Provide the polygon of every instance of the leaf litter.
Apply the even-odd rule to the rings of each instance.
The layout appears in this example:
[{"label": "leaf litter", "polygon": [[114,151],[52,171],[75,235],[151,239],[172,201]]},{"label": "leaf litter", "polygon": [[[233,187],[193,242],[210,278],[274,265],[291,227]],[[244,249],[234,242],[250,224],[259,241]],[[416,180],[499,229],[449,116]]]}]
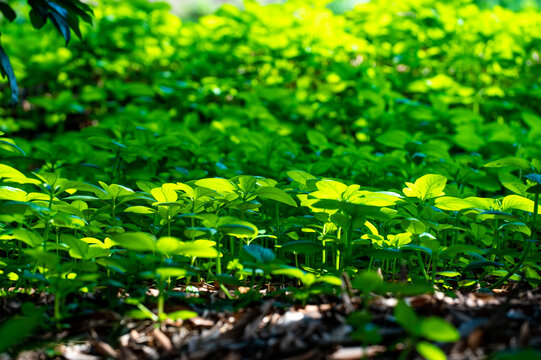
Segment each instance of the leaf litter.
[{"label": "leaf litter", "polygon": [[[48,331],[33,335],[27,342],[37,349],[22,351],[16,355],[1,354],[0,360],[66,359],[71,360],[125,359],[171,359],[192,360],[215,359],[283,359],[294,360],[313,359],[346,360],[364,358],[397,359],[407,343],[407,334],[392,315],[398,301],[396,297],[372,296],[365,305],[358,296],[336,298],[321,295],[317,302],[304,305],[293,305],[276,298],[263,300],[238,309],[221,309],[211,310],[214,306],[207,306],[193,318],[175,321],[168,319],[158,324],[150,320],[137,320],[124,318],[116,311],[102,310],[70,318],[69,327],[60,332]],[[526,288],[517,283],[512,283],[505,288],[490,293],[478,291],[425,294],[403,298],[419,316],[436,316],[444,318],[458,329],[460,340],[453,343],[436,343],[446,354],[449,359],[482,359],[494,353],[503,354],[511,350],[541,348],[541,290]],[[347,320],[349,314],[367,307],[381,338],[380,344],[364,345],[352,337],[353,329]],[[18,311],[23,300],[2,298],[2,319]],[[39,304],[48,304],[51,295],[34,294],[31,299]],[[217,290],[209,290],[207,301],[220,302],[223,295]],[[187,306],[169,304],[171,308],[183,309]],[[420,358],[413,352],[409,358]]]}]

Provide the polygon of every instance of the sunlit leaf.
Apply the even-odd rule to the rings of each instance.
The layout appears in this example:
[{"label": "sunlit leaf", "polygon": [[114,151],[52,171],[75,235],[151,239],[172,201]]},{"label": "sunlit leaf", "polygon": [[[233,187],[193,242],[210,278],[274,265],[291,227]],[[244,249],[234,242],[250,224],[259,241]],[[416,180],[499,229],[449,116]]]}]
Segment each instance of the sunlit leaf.
[{"label": "sunlit leaf", "polygon": [[219,193],[235,192],[236,188],[234,184],[229,180],[221,178],[208,178],[204,179],[196,180],[195,185],[207,188],[215,191]]},{"label": "sunlit leaf", "polygon": [[439,271],[441,272],[437,272],[436,275],[447,277],[456,277],[461,275],[462,274],[456,271]]},{"label": "sunlit leaf", "polygon": [[448,196],[443,196],[435,199],[435,206],[443,210],[452,211],[459,211],[467,209],[474,208],[475,205],[464,199],[457,198]]},{"label": "sunlit leaf", "polygon": [[177,253],[180,243],[180,242],[177,238],[171,237],[162,237],[157,240],[155,247],[156,245],[156,251],[169,256],[175,255]]},{"label": "sunlit leaf", "polygon": [[147,251],[152,251],[152,252],[156,250],[156,242],[154,236],[147,233],[141,232],[127,232],[114,236],[113,238],[118,244],[120,246],[124,248],[129,250],[140,251],[144,252]]},{"label": "sunlit leaf", "polygon": [[286,204],[290,206],[297,207],[297,204],[291,196],[284,191],[278,188],[265,186],[266,187],[259,187],[255,190],[254,194],[258,196],[263,198],[277,201]]},{"label": "sunlit leaf", "polygon": [[86,259],[87,254],[89,247],[88,243],[72,235],[66,234],[61,234],[60,241],[68,245],[69,249],[69,253],[71,257],[78,259]]},{"label": "sunlit leaf", "polygon": [[446,360],[447,358],[444,352],[440,348],[433,344],[425,341],[421,341],[416,344],[416,349],[419,353],[422,356],[427,360]]},{"label": "sunlit leaf", "polygon": [[514,157],[507,157],[509,158],[505,158],[490,162],[484,165],[484,167],[504,167],[506,166],[513,167],[525,170],[531,169],[531,165],[530,162],[525,159],[518,158]]},{"label": "sunlit leaf", "polygon": [[151,193],[158,203],[173,203],[177,201],[178,199],[178,195],[173,189],[163,186],[161,187],[155,188],[151,190]]},{"label": "sunlit leaf", "polygon": [[6,165],[0,164],[0,178],[20,178],[25,179],[26,177],[24,174],[12,167]]},{"label": "sunlit leaf", "polygon": [[0,189],[0,199],[7,200],[11,200],[16,201],[25,202],[26,200],[27,193],[24,191],[20,189],[12,187],[6,186],[1,186]]},{"label": "sunlit leaf", "polygon": [[172,267],[160,267],[156,269],[156,274],[162,278],[180,278],[186,276],[187,272],[187,270],[182,268]]},{"label": "sunlit leaf", "polygon": [[246,221],[239,220],[231,217],[223,217],[219,219],[217,226],[217,230],[228,235],[239,237],[253,237],[257,236],[258,230],[256,226]]},{"label": "sunlit leaf", "polygon": [[312,175],[306,172],[299,170],[291,170],[293,171],[288,171],[287,174],[291,179],[301,184],[306,185],[307,180],[314,180],[317,178]]},{"label": "sunlit leaf", "polygon": [[[505,211],[512,209],[521,210],[533,213],[534,209],[534,205],[535,205],[533,201],[524,197],[517,195],[508,195],[503,199],[502,204],[502,210]],[[538,206],[538,212],[541,212],[541,206]]]},{"label": "sunlit leaf", "polygon": [[130,212],[140,214],[152,214],[156,212],[157,211],[153,209],[145,206],[132,206],[125,209],[124,212]]},{"label": "sunlit leaf", "polygon": [[187,310],[178,310],[180,311],[176,311],[168,313],[167,314],[167,318],[168,318],[174,321],[185,320],[187,320],[191,318],[197,317],[198,315],[196,312]]},{"label": "sunlit leaf", "polygon": [[435,316],[430,317],[422,319],[419,326],[419,334],[429,340],[440,342],[454,342],[460,340],[460,335],[454,326],[443,319]]},{"label": "sunlit leaf", "polygon": [[177,248],[177,252],[182,255],[189,257],[211,258],[215,258],[218,256],[218,252],[215,246],[215,242],[210,240],[195,240],[193,241],[181,242]]},{"label": "sunlit leaf", "polygon": [[423,200],[441,196],[444,195],[443,191],[445,188],[447,182],[447,178],[441,175],[429,174],[423,176],[416,180],[414,184],[410,183],[405,183],[408,187],[403,189],[404,194],[409,197],[417,197]]}]

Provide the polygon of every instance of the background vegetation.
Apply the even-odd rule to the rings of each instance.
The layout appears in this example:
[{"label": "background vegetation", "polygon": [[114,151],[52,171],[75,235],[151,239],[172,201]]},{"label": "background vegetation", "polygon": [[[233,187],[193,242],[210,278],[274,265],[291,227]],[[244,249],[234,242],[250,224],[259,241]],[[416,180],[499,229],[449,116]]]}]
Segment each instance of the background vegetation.
[{"label": "background vegetation", "polygon": [[[54,294],[54,304],[21,318],[37,327],[52,322],[62,329],[65,320],[90,306],[66,301],[76,294],[94,291],[110,301],[112,307],[127,316],[157,319],[195,316],[190,312],[167,315],[163,305],[178,298],[177,284],[188,290],[193,281],[214,280],[237,307],[260,300],[259,290],[271,281],[286,285],[272,294],[305,304],[321,294],[339,296],[344,272],[353,282],[352,290],[368,303],[371,292],[398,296],[439,290],[496,289],[516,281],[535,288],[541,279],[537,238],[541,164],[541,111],[541,12],[531,2],[513,3],[506,7],[464,0],[371,1],[339,14],[329,9],[329,1],[292,1],[264,6],[246,0],[243,11],[226,3],[216,13],[185,21],[172,14],[169,5],[160,2],[100,0],[94,10],[94,26],[82,26],[82,36],[67,47],[49,23],[39,32],[23,19],[15,23],[2,22],[2,40],[20,82],[20,107],[7,107],[11,95],[6,85],[0,95],[1,162],[0,169],[0,286],[5,296],[34,289]],[[429,341],[458,341],[456,330],[445,321],[416,319],[407,304],[399,301],[394,314],[410,338],[409,347],[434,360],[443,353]],[[373,335],[370,317],[358,321],[358,338],[368,344],[382,341]],[[108,288],[126,291],[131,297],[119,299]],[[432,338],[435,329],[449,329],[445,338]],[[147,296],[147,287],[158,289],[157,301]],[[248,295],[233,291],[241,285],[252,288]],[[20,340],[17,334],[1,350]],[[22,3],[17,11],[28,11]]]}]

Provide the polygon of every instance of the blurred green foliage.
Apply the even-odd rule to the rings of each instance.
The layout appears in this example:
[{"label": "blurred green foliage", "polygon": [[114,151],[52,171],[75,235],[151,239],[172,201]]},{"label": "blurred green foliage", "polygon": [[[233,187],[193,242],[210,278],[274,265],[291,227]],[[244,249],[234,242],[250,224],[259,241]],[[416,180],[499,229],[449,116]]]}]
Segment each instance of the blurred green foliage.
[{"label": "blurred green foliage", "polygon": [[[81,38],[79,23],[80,19],[91,24],[92,9],[89,5],[79,0],[55,0],[55,2],[44,0],[28,0],[27,4],[29,8],[28,15],[33,28],[41,29],[49,20],[58,31],[64,38],[66,45],[70,42],[72,31]],[[18,101],[18,87],[15,73],[14,72],[8,55],[0,44],[0,72],[2,76],[8,79],[11,92],[11,103],[15,105]],[[12,6],[15,3],[21,4],[23,2],[19,1],[10,4],[6,2],[0,2],[0,12],[5,20],[12,22],[17,19],[17,13]]]},{"label": "blurred green foliage", "polygon": [[[226,4],[214,14],[186,23],[170,13],[170,5],[158,2],[102,0],[95,9],[95,26],[83,28],[83,41],[74,41],[68,49],[61,46],[62,40],[51,32],[26,32],[30,24],[6,25],[3,41],[10,50],[23,90],[23,105],[18,109],[1,108],[0,128],[10,133],[55,139],[40,149],[36,142],[17,142],[31,153],[69,163],[104,164],[103,151],[125,157],[119,166],[129,167],[149,156],[139,145],[134,152],[104,145],[104,137],[122,144],[145,142],[154,147],[155,167],[191,169],[226,176],[244,172],[268,175],[296,167],[318,174],[355,179],[359,177],[395,184],[430,171],[488,188],[500,186],[477,167],[483,162],[508,156],[532,159],[541,157],[537,139],[541,129],[539,108],[541,14],[532,8],[516,12],[500,7],[481,9],[471,1],[371,1],[339,16],[329,9],[327,0],[309,2],[298,0],[263,7],[252,1],[245,2],[245,11]],[[68,156],[64,151],[47,149],[69,147],[71,137],[102,139],[72,148]],[[181,147],[175,159],[168,158],[171,146]],[[7,89],[0,100],[6,102]],[[64,133],[83,128],[82,132]]]}]

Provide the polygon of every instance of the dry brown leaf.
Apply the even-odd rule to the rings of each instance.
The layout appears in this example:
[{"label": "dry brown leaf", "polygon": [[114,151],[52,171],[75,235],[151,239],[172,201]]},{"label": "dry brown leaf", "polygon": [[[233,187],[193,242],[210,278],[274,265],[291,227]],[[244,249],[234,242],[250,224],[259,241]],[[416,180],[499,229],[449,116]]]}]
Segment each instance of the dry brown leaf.
[{"label": "dry brown leaf", "polygon": [[411,307],[418,309],[419,308],[425,307],[429,305],[433,302],[433,296],[428,294],[423,294],[425,295],[413,296],[408,298]]},{"label": "dry brown leaf", "polygon": [[481,345],[482,339],[484,335],[484,331],[479,327],[475,329],[468,335],[467,342],[468,348],[469,348],[474,351],[478,349]]},{"label": "dry brown leaf", "polygon": [[173,348],[171,341],[168,336],[164,334],[160,329],[155,328],[152,333],[154,336],[159,346],[164,350],[168,352],[172,350]]},{"label": "dry brown leaf", "polygon": [[236,289],[238,290],[240,294],[244,294],[248,293],[251,289],[248,287],[240,286]]},{"label": "dry brown leaf", "polygon": [[215,322],[208,319],[206,319],[198,316],[188,319],[189,323],[190,322],[195,326],[207,327],[211,327],[214,326]]},{"label": "dry brown leaf", "polygon": [[98,354],[105,357],[111,357],[116,359],[119,358],[118,353],[117,351],[112,348],[112,346],[102,341],[97,341],[93,340],[95,341],[90,341],[90,344],[94,351]]}]

